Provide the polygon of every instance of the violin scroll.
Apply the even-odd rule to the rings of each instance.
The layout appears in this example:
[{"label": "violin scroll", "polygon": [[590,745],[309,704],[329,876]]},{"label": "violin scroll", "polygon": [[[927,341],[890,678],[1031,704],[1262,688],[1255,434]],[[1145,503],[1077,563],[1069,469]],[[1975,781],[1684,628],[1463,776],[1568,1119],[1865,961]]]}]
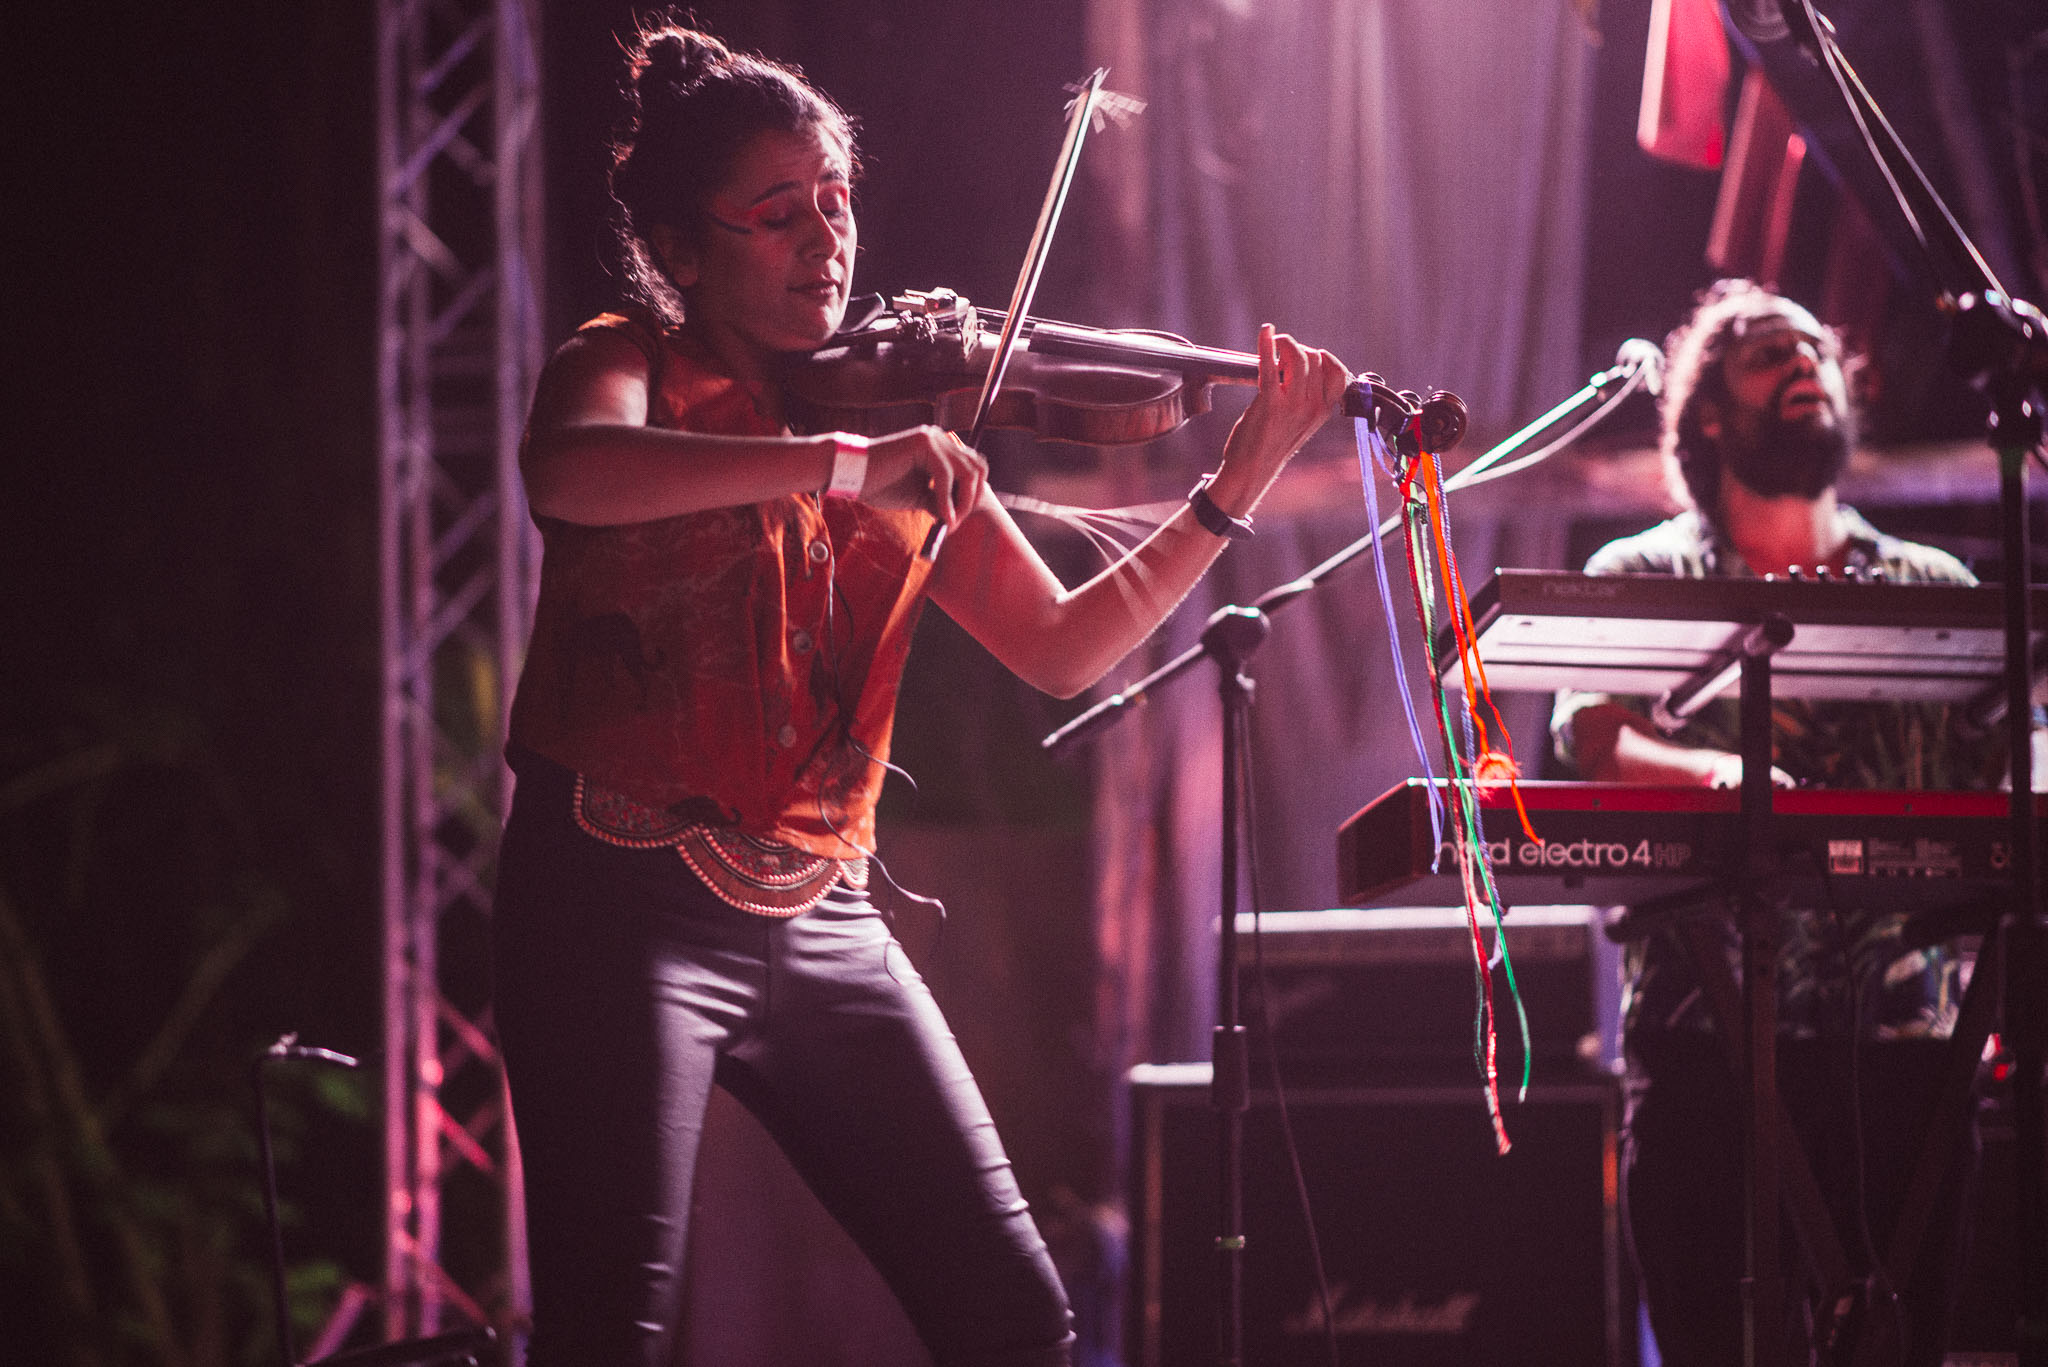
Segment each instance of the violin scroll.
[{"label": "violin scroll", "polygon": [[1438,455],[1455,447],[1464,437],[1468,422],[1468,410],[1464,402],[1456,395],[1447,391],[1437,390],[1419,403],[1415,432],[1421,448]]},{"label": "violin scroll", "polygon": [[1461,442],[1468,425],[1468,408],[1456,394],[1441,390],[1433,391],[1426,400],[1408,390],[1394,391],[1381,376],[1368,371],[1355,379],[1346,392],[1341,411],[1349,417],[1366,419],[1404,457],[1413,457],[1420,449],[1442,454]]}]

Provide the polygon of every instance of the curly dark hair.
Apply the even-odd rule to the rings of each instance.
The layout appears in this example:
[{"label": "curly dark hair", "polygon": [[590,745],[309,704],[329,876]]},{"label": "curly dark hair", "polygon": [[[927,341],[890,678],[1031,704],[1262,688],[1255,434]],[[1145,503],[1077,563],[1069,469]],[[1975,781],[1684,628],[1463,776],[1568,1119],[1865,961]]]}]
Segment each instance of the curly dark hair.
[{"label": "curly dark hair", "polygon": [[839,106],[808,83],[798,69],[755,54],[735,53],[717,38],[687,26],[677,15],[667,14],[648,21],[627,45],[626,118],[614,144],[610,188],[615,207],[614,229],[628,293],[670,322],[680,322],[683,302],[652,246],[650,232],[664,226],[695,237],[710,196],[724,183],[739,152],[754,135],[766,131],[801,132],[816,128],[843,147],[852,172],[858,169],[854,122]]},{"label": "curly dark hair", "polygon": [[[1661,450],[1668,465],[1675,465],[1694,506],[1709,516],[1716,516],[1722,460],[1718,444],[1704,432],[1701,400],[1724,406],[1731,400],[1722,363],[1732,343],[1740,339],[1744,325],[1756,318],[1782,314],[1795,303],[1748,279],[1730,278],[1717,281],[1699,293],[1693,313],[1666,339],[1666,370],[1660,411],[1662,420]],[[1842,363],[1841,342],[1832,328],[1822,328],[1824,362]]]}]

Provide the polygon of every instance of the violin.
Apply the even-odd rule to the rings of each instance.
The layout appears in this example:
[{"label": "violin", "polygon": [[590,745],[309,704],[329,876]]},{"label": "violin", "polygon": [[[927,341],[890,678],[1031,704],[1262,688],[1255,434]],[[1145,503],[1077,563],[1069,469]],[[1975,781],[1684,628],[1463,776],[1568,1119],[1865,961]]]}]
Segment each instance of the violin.
[{"label": "violin", "polygon": [[[1007,313],[978,308],[948,289],[853,300],[850,323],[818,350],[787,357],[781,379],[792,417],[805,429],[877,436],[927,423],[958,431],[970,428]],[[1257,356],[1203,346],[1167,333],[1097,328],[1027,317],[985,425],[1033,432],[1039,439],[1095,446],[1135,445],[1163,436],[1211,408],[1211,392],[1217,384],[1257,385]],[[1405,453],[1449,451],[1464,435],[1468,412],[1458,397],[1439,390],[1426,398],[1390,388],[1378,375],[1365,374],[1348,386],[1342,407],[1346,416],[1366,418]]]}]

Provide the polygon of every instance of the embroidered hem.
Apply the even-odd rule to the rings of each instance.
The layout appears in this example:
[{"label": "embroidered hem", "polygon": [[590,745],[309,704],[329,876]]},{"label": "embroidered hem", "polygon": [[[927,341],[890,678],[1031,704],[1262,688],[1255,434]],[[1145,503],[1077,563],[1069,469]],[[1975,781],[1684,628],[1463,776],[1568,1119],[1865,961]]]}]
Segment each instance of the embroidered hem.
[{"label": "embroidered hem", "polygon": [[673,848],[709,890],[727,904],[747,913],[780,919],[793,917],[813,908],[840,882],[859,891],[867,887],[867,858],[839,860],[683,817],[677,807],[663,808],[641,803],[614,791],[591,785],[578,773],[573,796],[574,818],[584,833],[611,845],[639,849]]}]

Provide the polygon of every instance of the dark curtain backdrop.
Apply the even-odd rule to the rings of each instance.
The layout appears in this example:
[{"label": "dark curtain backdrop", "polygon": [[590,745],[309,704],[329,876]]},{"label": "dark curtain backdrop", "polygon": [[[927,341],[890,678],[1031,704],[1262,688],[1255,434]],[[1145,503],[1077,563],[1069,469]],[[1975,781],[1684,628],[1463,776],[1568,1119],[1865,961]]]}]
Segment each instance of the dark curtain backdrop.
[{"label": "dark curtain backdrop", "polygon": [[[1247,338],[1267,319],[1409,389],[1449,388],[1468,402],[1474,423],[1463,458],[1578,388],[1593,42],[1584,17],[1568,0],[1284,0],[1255,7],[1207,0],[1095,0],[1090,36],[1116,87],[1150,102],[1134,133],[1104,140],[1092,170],[1107,208],[1100,309],[1209,339]],[[1096,745],[1097,921],[1105,1054],[1124,1063],[1205,1058],[1211,1020],[1219,866],[1221,740],[1215,669],[1205,662]],[[1274,619],[1272,639],[1254,661],[1253,755],[1260,904],[1271,909],[1335,905],[1334,831],[1346,815],[1418,767],[1396,700],[1387,633],[1368,561],[1360,559]],[[1368,521],[1356,473],[1343,475],[1347,433],[1334,432],[1303,455],[1259,520],[1258,538],[1232,548],[1152,648],[1157,661],[1193,645],[1209,612],[1290,579],[1362,536]],[[1569,512],[1527,479],[1503,486],[1511,495],[1456,500],[1452,520],[1472,588],[1496,565],[1561,565]],[[1540,715],[1524,700],[1516,736],[1532,769],[1542,742]],[[1404,650],[1419,660],[1413,613],[1403,609]]]}]

